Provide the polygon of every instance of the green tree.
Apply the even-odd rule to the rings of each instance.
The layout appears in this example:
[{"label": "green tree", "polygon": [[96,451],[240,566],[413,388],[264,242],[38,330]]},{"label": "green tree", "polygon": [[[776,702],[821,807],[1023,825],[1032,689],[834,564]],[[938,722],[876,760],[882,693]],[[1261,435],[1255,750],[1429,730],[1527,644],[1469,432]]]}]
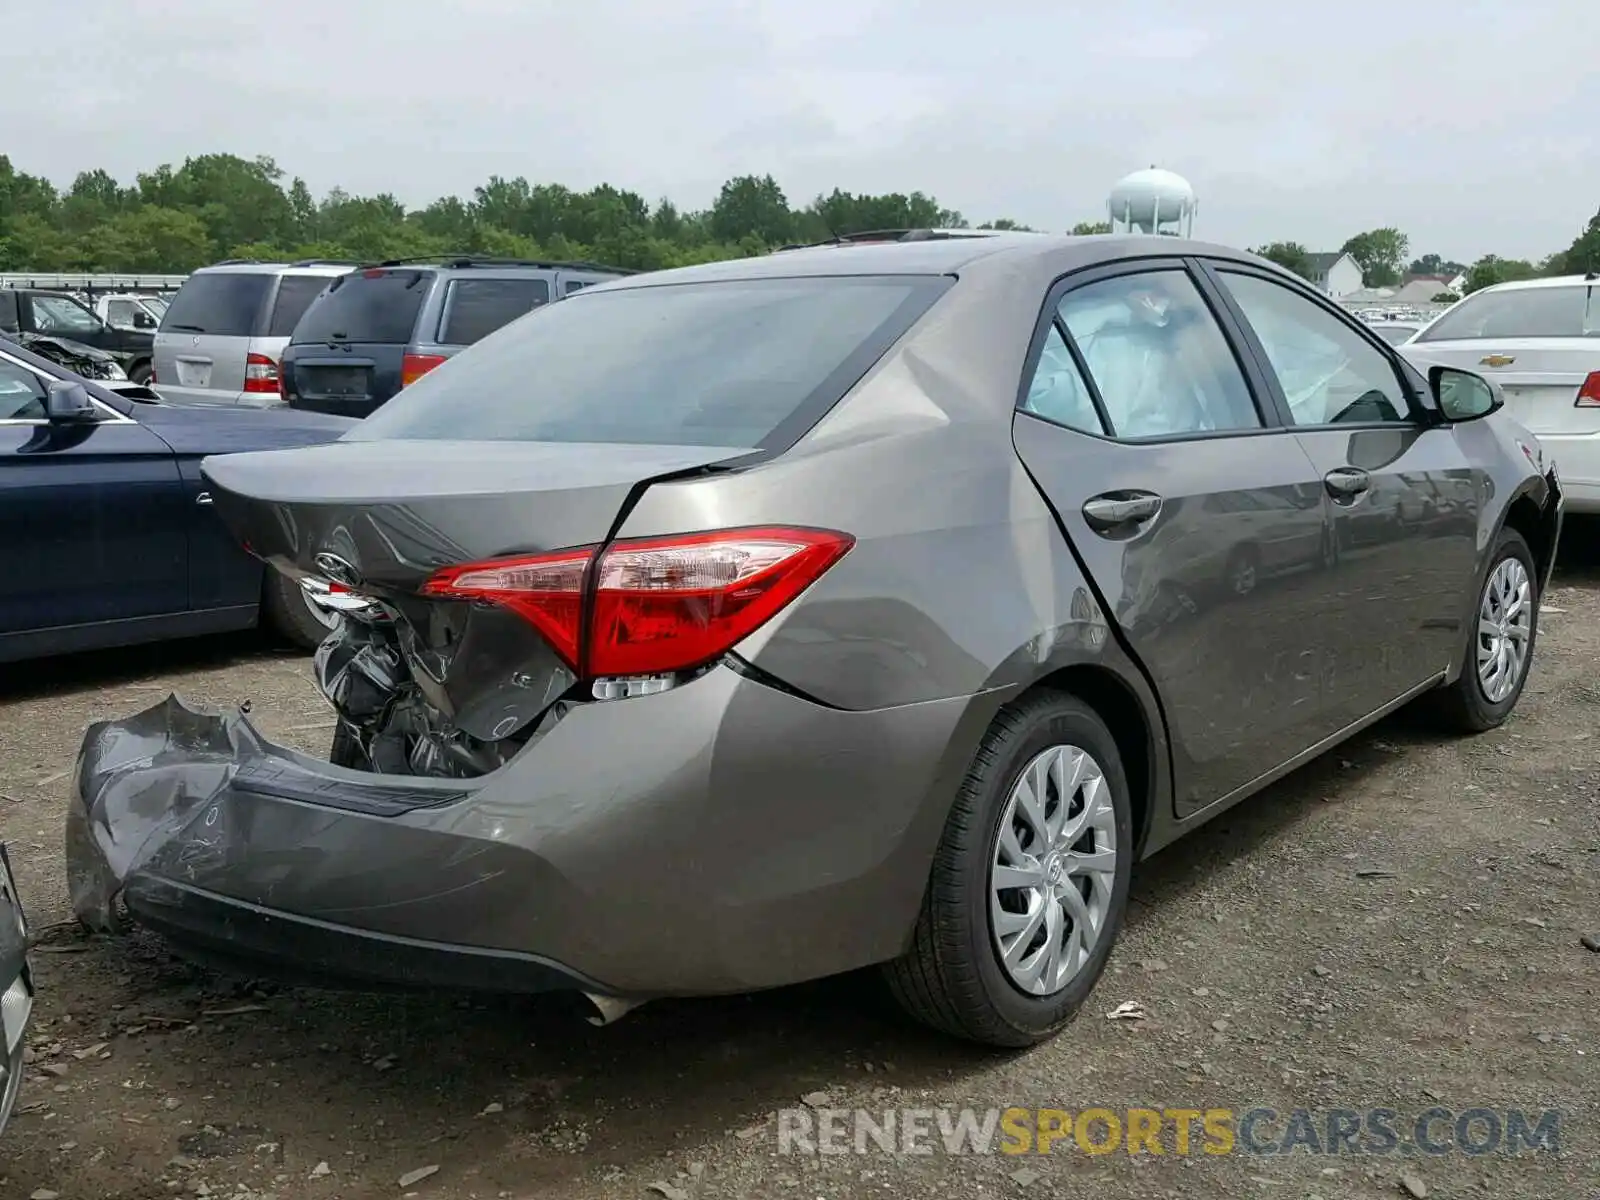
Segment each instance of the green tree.
[{"label": "green tree", "polygon": [[1112,231],[1112,222],[1101,220],[1099,221],[1086,221],[1078,222],[1070,231],[1072,235],[1079,236],[1107,234]]},{"label": "green tree", "polygon": [[1538,273],[1534,265],[1524,260],[1504,259],[1494,255],[1484,255],[1467,270],[1464,292],[1468,294],[1496,284],[1532,278]]},{"label": "green tree", "polygon": [[1358,234],[1348,240],[1341,249],[1352,257],[1362,269],[1364,285],[1368,287],[1384,287],[1399,283],[1401,270],[1409,245],[1407,236],[1394,227],[1383,227]]},{"label": "green tree", "polygon": [[1414,275],[1441,276],[1452,277],[1467,271],[1467,265],[1451,260],[1444,259],[1436,254],[1425,254],[1414,260],[1407,268],[1407,274]]},{"label": "green tree", "polygon": [[982,230],[1035,232],[1034,228],[1009,218],[998,218],[998,219],[980,224],[977,228]]},{"label": "green tree", "polygon": [[771,247],[790,241],[794,237],[796,223],[784,192],[771,175],[761,177],[743,176],[731,179],[724,184],[710,214],[710,230],[719,241],[733,242],[752,237]]},{"label": "green tree", "polygon": [[1315,270],[1311,255],[1304,245],[1291,241],[1280,241],[1265,245],[1254,250],[1256,254],[1267,259],[1308,280],[1314,278]]},{"label": "green tree", "polygon": [[1600,212],[1597,212],[1588,222],[1585,228],[1567,249],[1553,256],[1548,264],[1550,274],[1586,274],[1600,271]]},{"label": "green tree", "polygon": [[134,211],[119,215],[78,239],[75,265],[85,270],[163,273],[186,273],[215,260],[218,255],[204,224],[193,214],[163,207],[146,205]]}]

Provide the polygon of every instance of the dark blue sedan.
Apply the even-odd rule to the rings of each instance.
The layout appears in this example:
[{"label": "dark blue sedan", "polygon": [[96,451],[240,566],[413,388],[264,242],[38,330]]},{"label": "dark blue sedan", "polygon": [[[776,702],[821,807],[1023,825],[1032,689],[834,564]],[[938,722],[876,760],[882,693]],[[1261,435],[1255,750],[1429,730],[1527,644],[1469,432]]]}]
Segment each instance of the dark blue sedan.
[{"label": "dark blue sedan", "polygon": [[332,621],[327,602],[244,552],[214,513],[198,468],[205,455],[302,446],[334,440],[355,422],[305,411],[165,406],[149,389],[94,383],[0,338],[0,627],[0,662],[250,627],[262,622],[303,648],[316,645]]}]

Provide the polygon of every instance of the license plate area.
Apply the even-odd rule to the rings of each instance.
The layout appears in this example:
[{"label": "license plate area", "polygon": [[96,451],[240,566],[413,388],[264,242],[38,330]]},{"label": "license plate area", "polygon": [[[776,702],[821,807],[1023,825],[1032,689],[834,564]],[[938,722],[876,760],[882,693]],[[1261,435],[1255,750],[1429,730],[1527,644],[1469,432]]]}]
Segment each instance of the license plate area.
[{"label": "license plate area", "polygon": [[299,390],[305,395],[336,398],[365,397],[368,391],[368,370],[363,367],[312,367],[302,368],[306,380]]},{"label": "license plate area", "polygon": [[209,387],[210,383],[212,364],[211,360],[191,357],[179,357],[176,361],[178,386],[204,388]]}]

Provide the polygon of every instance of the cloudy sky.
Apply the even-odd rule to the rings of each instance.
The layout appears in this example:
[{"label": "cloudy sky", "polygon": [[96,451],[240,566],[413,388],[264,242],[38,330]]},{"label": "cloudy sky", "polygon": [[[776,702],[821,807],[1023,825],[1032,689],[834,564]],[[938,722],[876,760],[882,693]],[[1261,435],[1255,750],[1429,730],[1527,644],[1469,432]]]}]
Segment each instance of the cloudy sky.
[{"label": "cloudy sky", "polygon": [[871,192],[922,189],[976,221],[1004,215],[1056,230],[1100,214],[1109,185],[1128,170],[1156,163],[1188,176],[1201,198],[1197,234],[1239,245],[1289,238],[1323,250],[1366,228],[1391,223],[1410,233],[1413,254],[1538,256],[1566,246],[1600,205],[1600,7],[1591,0],[1352,0],[1304,6],[1278,0],[1072,4],[1042,0],[472,0],[76,0],[70,5],[8,3],[0,55],[0,147],[18,167],[67,184],[78,170],[101,165],[125,180],[155,164],[210,150],[270,155],[317,190],[392,191],[411,204],[470,189],[493,173],[584,187],[603,181],[700,208],[730,174],[771,172],[797,204],[834,187]]}]

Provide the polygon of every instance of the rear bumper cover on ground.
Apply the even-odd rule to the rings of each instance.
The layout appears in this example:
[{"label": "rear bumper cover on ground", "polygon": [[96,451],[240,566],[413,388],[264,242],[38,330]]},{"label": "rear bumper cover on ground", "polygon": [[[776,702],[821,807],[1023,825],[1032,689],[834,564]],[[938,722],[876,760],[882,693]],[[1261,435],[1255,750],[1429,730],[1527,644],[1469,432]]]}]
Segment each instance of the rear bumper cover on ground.
[{"label": "rear bumper cover on ground", "polygon": [[175,697],[125,720],[93,724],[85,734],[67,826],[69,884],[75,911],[93,928],[115,932],[130,917],[203,949],[368,982],[536,991],[567,987],[629,997],[744,991],[824,976],[894,957],[909,938],[947,808],[982,731],[1004,697],[997,693],[862,712],[825,708],[722,667],[660,696],[578,705],[505,768],[475,781],[411,779],[346,770],[271,744],[244,717],[197,713]]}]

